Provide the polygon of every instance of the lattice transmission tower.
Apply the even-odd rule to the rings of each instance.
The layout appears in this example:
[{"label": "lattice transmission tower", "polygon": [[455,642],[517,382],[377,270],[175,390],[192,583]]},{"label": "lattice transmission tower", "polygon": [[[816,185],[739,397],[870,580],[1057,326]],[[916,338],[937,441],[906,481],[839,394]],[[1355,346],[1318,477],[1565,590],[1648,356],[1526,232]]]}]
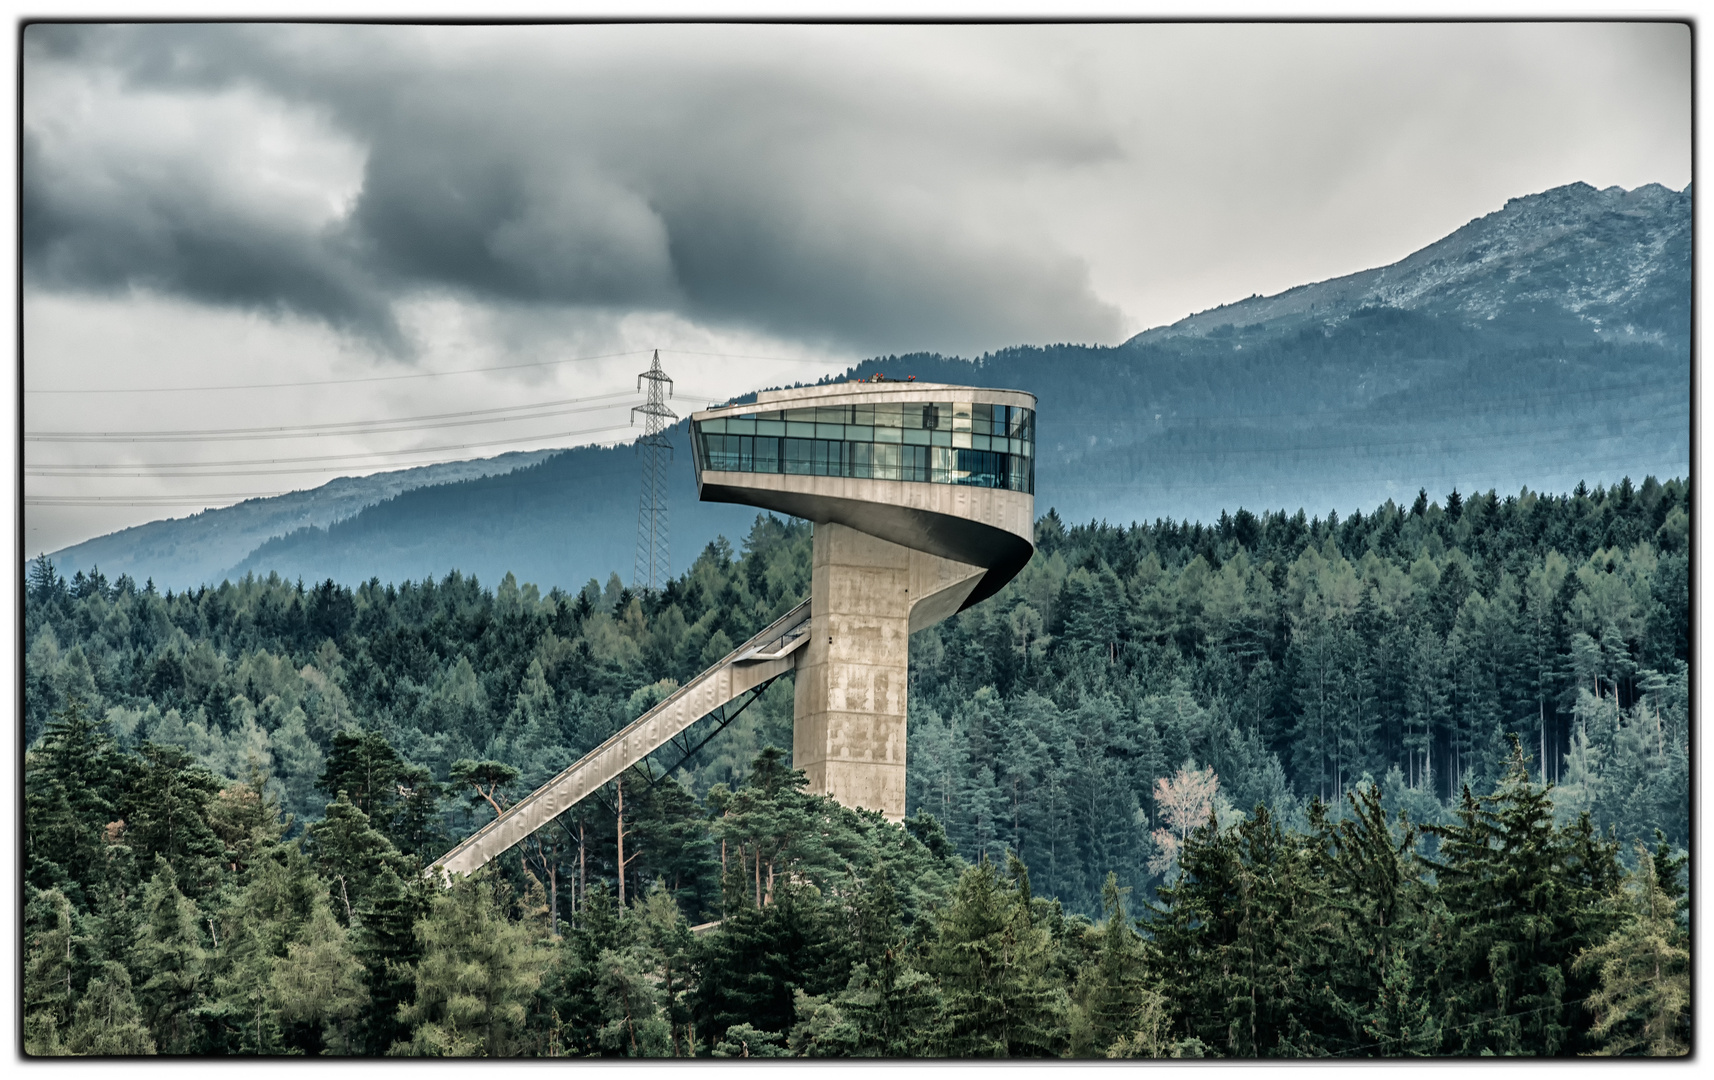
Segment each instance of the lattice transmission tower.
[{"label": "lattice transmission tower", "polygon": [[651,368],[638,376],[638,390],[642,392],[644,380],[648,382],[646,403],[632,409],[632,423],[639,412],[644,413],[644,436],[635,444],[643,459],[637,542],[633,576],[633,588],[652,590],[665,583],[670,575],[668,533],[667,483],[673,448],[665,432],[679,417],[665,405],[665,398],[672,395],[673,381],[663,372],[656,349]]}]

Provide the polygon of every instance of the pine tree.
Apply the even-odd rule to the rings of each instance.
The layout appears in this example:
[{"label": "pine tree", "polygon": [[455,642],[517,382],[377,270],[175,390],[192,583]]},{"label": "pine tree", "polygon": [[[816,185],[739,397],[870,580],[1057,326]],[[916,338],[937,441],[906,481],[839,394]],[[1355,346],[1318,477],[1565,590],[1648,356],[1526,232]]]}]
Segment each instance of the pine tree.
[{"label": "pine tree", "polygon": [[716,1042],[732,1024],[750,1024],[759,1030],[778,1033],[783,1041],[795,1021],[794,991],[800,988],[815,996],[835,990],[848,968],[844,950],[843,929],[813,887],[777,883],[773,902],[761,908],[746,904],[728,912],[722,923],[699,942],[701,958],[695,1009],[698,1029]]},{"label": "pine tree", "polygon": [[475,875],[455,882],[432,900],[430,910],[416,930],[424,952],[416,967],[415,1000],[401,1009],[401,1019],[412,1027],[410,1042],[396,1042],[388,1053],[399,1055],[463,1057],[470,1056],[503,1057],[512,1055],[521,1043],[529,1002],[541,979],[542,958],[528,928],[510,923],[498,909],[489,875]]},{"label": "pine tree", "polygon": [[143,1012],[155,1042],[162,1053],[181,1054],[200,1052],[206,1047],[202,1019],[206,1003],[210,960],[204,941],[201,916],[195,904],[179,891],[173,869],[158,856],[155,872],[143,890],[139,939],[135,952],[138,972],[146,978],[137,991]]},{"label": "pine tree", "polygon": [[382,733],[375,730],[345,730],[334,735],[324,771],[317,783],[317,789],[332,799],[341,791],[385,833],[392,827],[400,799],[399,784],[404,763]]},{"label": "pine tree", "polygon": [[181,747],[146,743],[140,750],[142,766],[137,775],[133,795],[127,800],[131,813],[124,832],[127,841],[146,863],[158,854],[177,872],[179,889],[197,897],[212,883],[223,846],[208,824],[209,807],[221,789],[221,782]]},{"label": "pine tree", "polygon": [[66,1053],[77,1055],[109,1056],[154,1054],[156,1048],[132,995],[130,975],[122,964],[107,961],[79,1000],[64,1043]]},{"label": "pine tree", "polygon": [[[816,1058],[845,1058],[875,1056],[864,1052],[862,1032],[859,1026],[843,1009],[843,994],[831,1000],[824,996],[807,995],[800,989],[794,994],[794,1012],[796,1021],[788,1037],[788,1048],[793,1056]],[[868,973],[865,965],[862,973]]]},{"label": "pine tree", "polygon": [[1292,1004],[1308,997],[1302,978],[1303,954],[1314,949],[1321,915],[1317,908],[1320,897],[1307,868],[1304,848],[1288,840],[1266,808],[1258,805],[1253,816],[1236,827],[1233,846],[1224,849],[1232,863],[1224,873],[1231,886],[1221,906],[1219,897],[1210,897],[1210,908],[1223,907],[1213,926],[1212,969],[1203,977],[1215,980],[1225,1025],[1218,1041],[1206,1040],[1232,1056],[1251,1057],[1315,1052],[1318,1040],[1303,1031],[1304,1021],[1295,1015]]},{"label": "pine tree", "polygon": [[597,986],[600,978],[599,957],[607,951],[626,949],[633,944],[639,927],[637,919],[619,919],[615,898],[604,880],[591,887],[570,923],[543,976],[538,998],[558,1021],[557,1043],[567,1055],[598,1055],[604,1052],[598,1040],[603,1021]]},{"label": "pine tree", "polygon": [[1431,862],[1448,920],[1448,938],[1441,950],[1437,992],[1448,1005],[1445,1052],[1464,1054],[1553,1055],[1575,1049],[1570,969],[1577,952],[1605,936],[1606,922],[1590,915],[1616,874],[1615,844],[1602,843],[1584,819],[1572,830],[1556,829],[1546,788],[1531,784],[1522,751],[1514,737],[1512,757],[1506,774],[1492,795],[1476,798],[1466,787],[1453,825],[1430,828],[1440,839],[1439,857]]},{"label": "pine tree", "polygon": [[69,1024],[76,997],[73,986],[73,911],[65,895],[57,890],[32,891],[25,912],[25,957],[23,973],[24,1052],[30,1056],[63,1054],[62,1037]]},{"label": "pine tree", "polygon": [[306,844],[318,871],[330,884],[330,900],[341,925],[351,926],[357,908],[362,907],[377,876],[390,867],[400,879],[411,873],[410,863],[381,832],[371,827],[369,818],[349,800],[342,789],[335,800],[327,805],[325,818],[306,830]]},{"label": "pine tree", "polygon": [[1049,931],[1034,924],[1027,874],[1013,856],[1014,882],[1004,882],[991,862],[984,860],[962,876],[950,907],[937,922],[937,935],[929,949],[928,966],[939,984],[943,1004],[932,1044],[935,1053],[956,1057],[1032,1057],[1057,1055],[1065,1044],[1066,993],[1045,978],[1051,943]]},{"label": "pine tree", "polygon": [[661,879],[656,878],[641,903],[634,908],[640,945],[644,948],[658,986],[662,1011],[668,1023],[672,1056],[688,1056],[689,1000],[696,987],[694,972],[695,937],[672,894]]},{"label": "pine tree", "polygon": [[401,1009],[415,998],[415,965],[422,957],[422,947],[415,934],[416,923],[427,913],[434,886],[427,878],[413,875],[401,877],[393,865],[384,863],[372,881],[356,913],[353,953],[363,967],[367,1007],[363,1010],[357,1046],[369,1057],[384,1054],[396,1042],[409,1040],[411,1029],[400,1021]]},{"label": "pine tree", "polygon": [[318,900],[301,938],[287,944],[285,956],[273,959],[268,1000],[284,1031],[287,1043],[329,1054],[349,1054],[362,1050],[360,1020],[367,1001],[362,964],[354,957],[347,931],[334,917],[325,901]]},{"label": "pine tree", "polygon": [[87,703],[76,697],[53,715],[37,746],[25,755],[25,822],[24,839],[26,880],[38,889],[60,889],[76,909],[87,909],[104,867],[104,839],[106,827],[118,819],[118,808],[131,786],[134,766],[118,749],[104,722],[90,718]]},{"label": "pine tree", "polygon": [[1124,891],[1118,884],[1116,874],[1109,872],[1103,891],[1103,904],[1106,920],[1099,929],[1096,961],[1079,976],[1080,1005],[1087,1031],[1084,1040],[1074,1040],[1073,1052],[1085,1056],[1103,1056],[1114,1043],[1142,1028],[1146,996],[1143,944],[1124,908]]},{"label": "pine tree", "polygon": [[1367,783],[1347,795],[1349,814],[1335,824],[1318,806],[1312,815],[1316,841],[1310,876],[1325,888],[1325,922],[1309,930],[1318,940],[1322,960],[1306,978],[1312,989],[1303,1001],[1310,1012],[1343,1018],[1345,1031],[1325,1027],[1326,1046],[1350,1053],[1384,1056],[1418,1056],[1434,1052],[1441,1040],[1440,1025],[1426,984],[1431,920],[1424,911],[1428,890],[1416,871],[1417,831],[1401,818],[1397,832],[1389,826],[1378,787]]},{"label": "pine tree", "polygon": [[671,1024],[662,1007],[661,995],[644,948],[634,947],[628,949],[602,951],[597,961],[599,972],[597,994],[602,1010],[603,1022],[598,1037],[602,1046],[625,1057],[664,1057],[671,1053]]},{"label": "pine tree", "polygon": [[1580,972],[1598,971],[1601,986],[1584,1004],[1595,1020],[1589,1034],[1599,1047],[1591,1052],[1601,1055],[1683,1056],[1690,1052],[1691,997],[1689,935],[1678,919],[1678,904],[1659,879],[1652,852],[1638,844],[1638,867],[1610,900],[1625,920],[1605,941],[1580,953],[1575,963]]},{"label": "pine tree", "polygon": [[712,1049],[711,1056],[718,1058],[781,1058],[790,1056],[787,1036],[781,1033],[757,1028],[744,1022],[728,1028]]}]

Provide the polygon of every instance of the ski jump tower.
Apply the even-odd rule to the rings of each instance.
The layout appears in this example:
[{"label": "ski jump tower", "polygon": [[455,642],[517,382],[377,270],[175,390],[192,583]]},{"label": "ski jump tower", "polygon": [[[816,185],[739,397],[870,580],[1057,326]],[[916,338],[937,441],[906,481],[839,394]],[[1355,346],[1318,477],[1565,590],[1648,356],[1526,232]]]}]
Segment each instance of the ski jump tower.
[{"label": "ski jump tower", "polygon": [[434,868],[471,873],[705,717],[719,713],[722,726],[780,675],[795,670],[793,765],[807,774],[810,790],[900,821],[905,814],[906,712],[908,637],[992,595],[1023,568],[1033,552],[1034,395],[1018,391],[911,382],[871,381],[762,392],[755,402],[693,413],[690,435],[701,500],[740,503],[810,520],[814,526],[811,597],[439,859]]}]

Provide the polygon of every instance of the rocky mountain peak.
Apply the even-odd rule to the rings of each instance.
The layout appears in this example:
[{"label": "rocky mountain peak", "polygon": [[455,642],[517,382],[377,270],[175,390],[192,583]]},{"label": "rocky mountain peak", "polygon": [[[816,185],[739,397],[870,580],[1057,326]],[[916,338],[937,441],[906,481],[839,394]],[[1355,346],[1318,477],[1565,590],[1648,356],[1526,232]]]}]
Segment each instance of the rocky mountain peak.
[{"label": "rocky mountain peak", "polygon": [[1501,209],[1473,220],[1444,238],[1392,264],[1216,308],[1132,338],[1142,344],[1186,336],[1201,337],[1224,326],[1296,332],[1316,323],[1330,328],[1364,307],[1391,307],[1448,317],[1466,325],[1516,324],[1531,335],[1640,338],[1659,341],[1688,331],[1691,188],[1676,193],[1659,184],[1601,189],[1579,182],[1508,200]]}]

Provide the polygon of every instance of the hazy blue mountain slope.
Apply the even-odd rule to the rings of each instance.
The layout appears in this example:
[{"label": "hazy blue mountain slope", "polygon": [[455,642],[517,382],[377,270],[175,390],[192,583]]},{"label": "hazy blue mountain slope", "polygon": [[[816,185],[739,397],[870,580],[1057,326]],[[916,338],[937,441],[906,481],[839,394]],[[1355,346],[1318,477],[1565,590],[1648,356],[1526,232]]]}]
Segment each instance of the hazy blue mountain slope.
[{"label": "hazy blue mountain slope", "polygon": [[127,572],[140,582],[152,577],[160,588],[179,588],[206,582],[218,582],[223,572],[267,540],[305,527],[323,527],[352,516],[364,508],[419,486],[504,474],[541,460],[556,450],[507,453],[490,458],[409,468],[362,477],[341,477],[317,488],[253,500],[177,518],[158,520],[105,535],[50,553],[56,564],[83,570],[97,565],[111,578]]},{"label": "hazy blue mountain slope", "polygon": [[[510,570],[520,581],[572,589],[616,571],[630,584],[637,534],[640,460],[634,447],[584,447],[561,452],[508,475],[416,488],[325,528],[306,528],[266,542],[221,576],[276,572],[285,576],[358,582],[377,576],[386,582],[442,576],[454,569],[492,584]],[[751,508],[698,503],[684,423],[667,432],[675,450],[669,493],[669,524],[675,573],[689,564],[708,542],[723,534],[737,541],[747,534],[757,512]]]}]

